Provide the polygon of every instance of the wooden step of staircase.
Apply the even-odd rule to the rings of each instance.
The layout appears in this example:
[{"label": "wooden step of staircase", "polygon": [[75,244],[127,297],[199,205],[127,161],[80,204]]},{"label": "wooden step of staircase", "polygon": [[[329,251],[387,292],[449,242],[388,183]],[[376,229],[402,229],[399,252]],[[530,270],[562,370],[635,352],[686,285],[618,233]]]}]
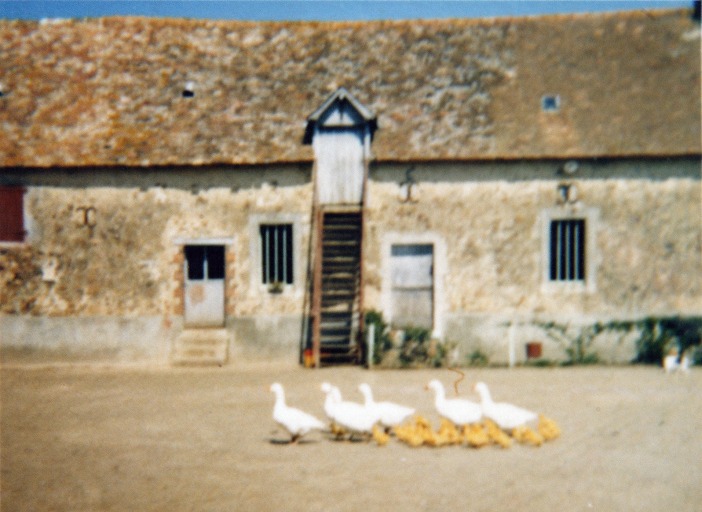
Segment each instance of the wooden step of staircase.
[{"label": "wooden step of staircase", "polygon": [[173,365],[188,366],[218,366],[226,363],[228,355],[229,336],[227,330],[222,328],[185,328],[176,339],[171,356],[171,361]]},{"label": "wooden step of staircase", "polygon": [[321,237],[321,288],[315,292],[319,294],[319,329],[320,363],[324,365],[350,363],[358,362],[359,348],[355,338],[359,328],[359,302],[362,219],[360,211],[350,212],[327,212],[322,216]]}]

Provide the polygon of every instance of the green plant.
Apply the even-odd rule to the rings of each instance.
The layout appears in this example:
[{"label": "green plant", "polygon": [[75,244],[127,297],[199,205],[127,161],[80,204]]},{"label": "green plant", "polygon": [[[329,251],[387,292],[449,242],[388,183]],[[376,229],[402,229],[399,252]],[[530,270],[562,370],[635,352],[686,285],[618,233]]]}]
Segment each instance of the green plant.
[{"label": "green plant", "polygon": [[667,350],[667,346],[670,340],[667,334],[661,329],[659,320],[654,318],[647,318],[636,323],[640,333],[639,337],[636,341],[637,354],[633,361],[634,363],[659,364]]},{"label": "green plant", "polygon": [[702,365],[702,345],[698,345],[692,349],[691,358],[691,364],[694,365]]},{"label": "green plant", "polygon": [[659,364],[671,345],[676,346],[680,354],[692,347],[699,346],[702,339],[702,317],[689,317],[685,318],[679,317],[649,317],[632,324],[639,329],[640,335],[636,343],[637,355],[633,362]]},{"label": "green plant", "polygon": [[431,337],[431,330],[422,327],[408,326],[403,331],[403,339],[399,350],[398,359],[400,366],[405,368],[410,367],[440,367],[448,365],[452,350],[456,347],[456,343],[451,341],[442,341]]},{"label": "green plant", "polygon": [[537,359],[531,359],[526,361],[525,364],[526,366],[537,367],[552,367],[558,364],[549,359],[545,358],[539,358]]},{"label": "green plant", "polygon": [[404,336],[400,349],[399,360],[402,366],[406,367],[414,365],[425,365],[430,357],[431,346],[430,345],[430,333],[429,329],[413,326],[404,327]]},{"label": "green plant", "polygon": [[585,327],[574,331],[569,324],[561,324],[554,322],[548,322],[539,324],[550,338],[558,342],[564,349],[567,358],[563,365],[582,365],[595,364],[600,361],[599,355],[591,348],[593,342],[596,336],[611,327],[600,323],[596,323]]},{"label": "green plant", "polygon": [[[676,346],[680,353],[694,347],[700,346],[702,338],[702,317],[649,317],[641,320],[625,321],[598,322],[576,330],[568,325],[551,322],[536,324],[544,329],[547,335],[563,346],[567,357],[565,365],[582,364],[591,364],[599,362],[599,356],[591,347],[595,338],[605,332],[618,332],[625,336],[635,330],[639,333],[636,343],[636,355],[632,363],[659,364],[671,345]],[[696,355],[696,349],[691,352]]]},{"label": "green plant", "polygon": [[482,367],[489,365],[489,358],[485,352],[478,348],[479,349],[474,349],[471,353],[467,355],[467,362],[469,366],[473,366]]},{"label": "green plant", "polygon": [[435,353],[431,362],[430,361],[431,366],[436,367],[448,366],[451,364],[452,352],[458,346],[457,342],[450,340],[438,341],[440,340],[435,340]]}]

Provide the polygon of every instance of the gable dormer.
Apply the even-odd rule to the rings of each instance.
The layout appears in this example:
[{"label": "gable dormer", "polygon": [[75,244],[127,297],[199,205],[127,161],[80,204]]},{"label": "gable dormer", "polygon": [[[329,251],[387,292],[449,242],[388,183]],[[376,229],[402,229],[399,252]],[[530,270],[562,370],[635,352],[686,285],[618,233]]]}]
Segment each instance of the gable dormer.
[{"label": "gable dormer", "polygon": [[312,114],[308,117],[305,135],[303,140],[304,144],[312,144],[315,157],[315,176],[317,197],[321,205],[346,205],[361,204],[363,200],[363,187],[366,176],[367,163],[371,156],[371,143],[377,124],[375,115],[355,98],[345,88],[339,88]]},{"label": "gable dormer", "polygon": [[313,144],[315,133],[319,131],[355,128],[365,128],[368,132],[369,137],[372,138],[377,126],[375,114],[360,102],[349,92],[345,88],[341,87],[334,92],[317,110],[308,117],[303,144]]}]

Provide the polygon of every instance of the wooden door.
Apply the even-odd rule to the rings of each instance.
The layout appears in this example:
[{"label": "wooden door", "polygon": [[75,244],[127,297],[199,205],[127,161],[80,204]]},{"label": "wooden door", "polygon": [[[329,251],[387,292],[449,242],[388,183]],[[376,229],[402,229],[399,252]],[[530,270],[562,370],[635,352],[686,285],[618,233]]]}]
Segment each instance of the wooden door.
[{"label": "wooden door", "polygon": [[225,317],[224,312],[224,290],[225,286],[224,263],[224,247],[212,245],[187,245],[185,249],[185,282],[184,286],[185,300],[185,327],[220,327],[224,326]]},{"label": "wooden door", "polygon": [[345,129],[328,129],[320,131],[315,139],[317,175],[317,185],[319,204],[326,205],[360,204],[362,200],[364,173],[364,143],[362,130],[358,128],[349,128]]},{"label": "wooden door", "polygon": [[433,273],[434,257],[433,244],[398,244],[391,247],[392,313],[392,325],[399,328],[411,326],[432,329],[434,312],[434,280]]}]

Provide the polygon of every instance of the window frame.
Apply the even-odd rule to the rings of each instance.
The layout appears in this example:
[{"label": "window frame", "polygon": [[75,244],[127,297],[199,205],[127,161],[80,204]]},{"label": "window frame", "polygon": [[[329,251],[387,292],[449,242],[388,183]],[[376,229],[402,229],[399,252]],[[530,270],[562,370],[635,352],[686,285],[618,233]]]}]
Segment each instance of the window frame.
[{"label": "window frame", "polygon": [[280,285],[284,286],[294,284],[295,273],[293,245],[294,233],[294,227],[292,223],[260,223],[259,228],[259,243],[261,248],[260,257],[261,270],[260,275],[262,284],[266,286]]},{"label": "window frame", "polygon": [[569,219],[551,219],[549,227],[549,281],[585,282],[586,278],[586,254],[587,246],[586,242],[587,230],[586,220],[581,218],[573,218]]},{"label": "window frame", "polygon": [[[251,266],[249,283],[251,292],[258,295],[267,295],[271,293],[282,294],[300,294],[304,288],[304,282],[307,262],[302,250],[302,244],[303,228],[309,230],[309,224],[305,222],[305,216],[297,213],[257,213],[249,216],[249,229],[250,247],[249,251]],[[261,240],[261,227],[267,225],[290,225],[292,232],[292,282],[276,284],[272,283],[265,283],[263,277],[263,246]]]},{"label": "window frame", "polygon": [[[541,219],[542,241],[541,288],[543,292],[549,293],[558,292],[591,293],[596,292],[597,269],[598,265],[596,243],[596,235],[599,218],[599,211],[594,208],[575,208],[562,207],[546,209],[542,212]],[[581,253],[584,257],[583,272],[583,279],[552,279],[552,252],[551,231],[552,223],[558,221],[576,221],[577,219],[583,221],[584,231],[584,248]]]}]

